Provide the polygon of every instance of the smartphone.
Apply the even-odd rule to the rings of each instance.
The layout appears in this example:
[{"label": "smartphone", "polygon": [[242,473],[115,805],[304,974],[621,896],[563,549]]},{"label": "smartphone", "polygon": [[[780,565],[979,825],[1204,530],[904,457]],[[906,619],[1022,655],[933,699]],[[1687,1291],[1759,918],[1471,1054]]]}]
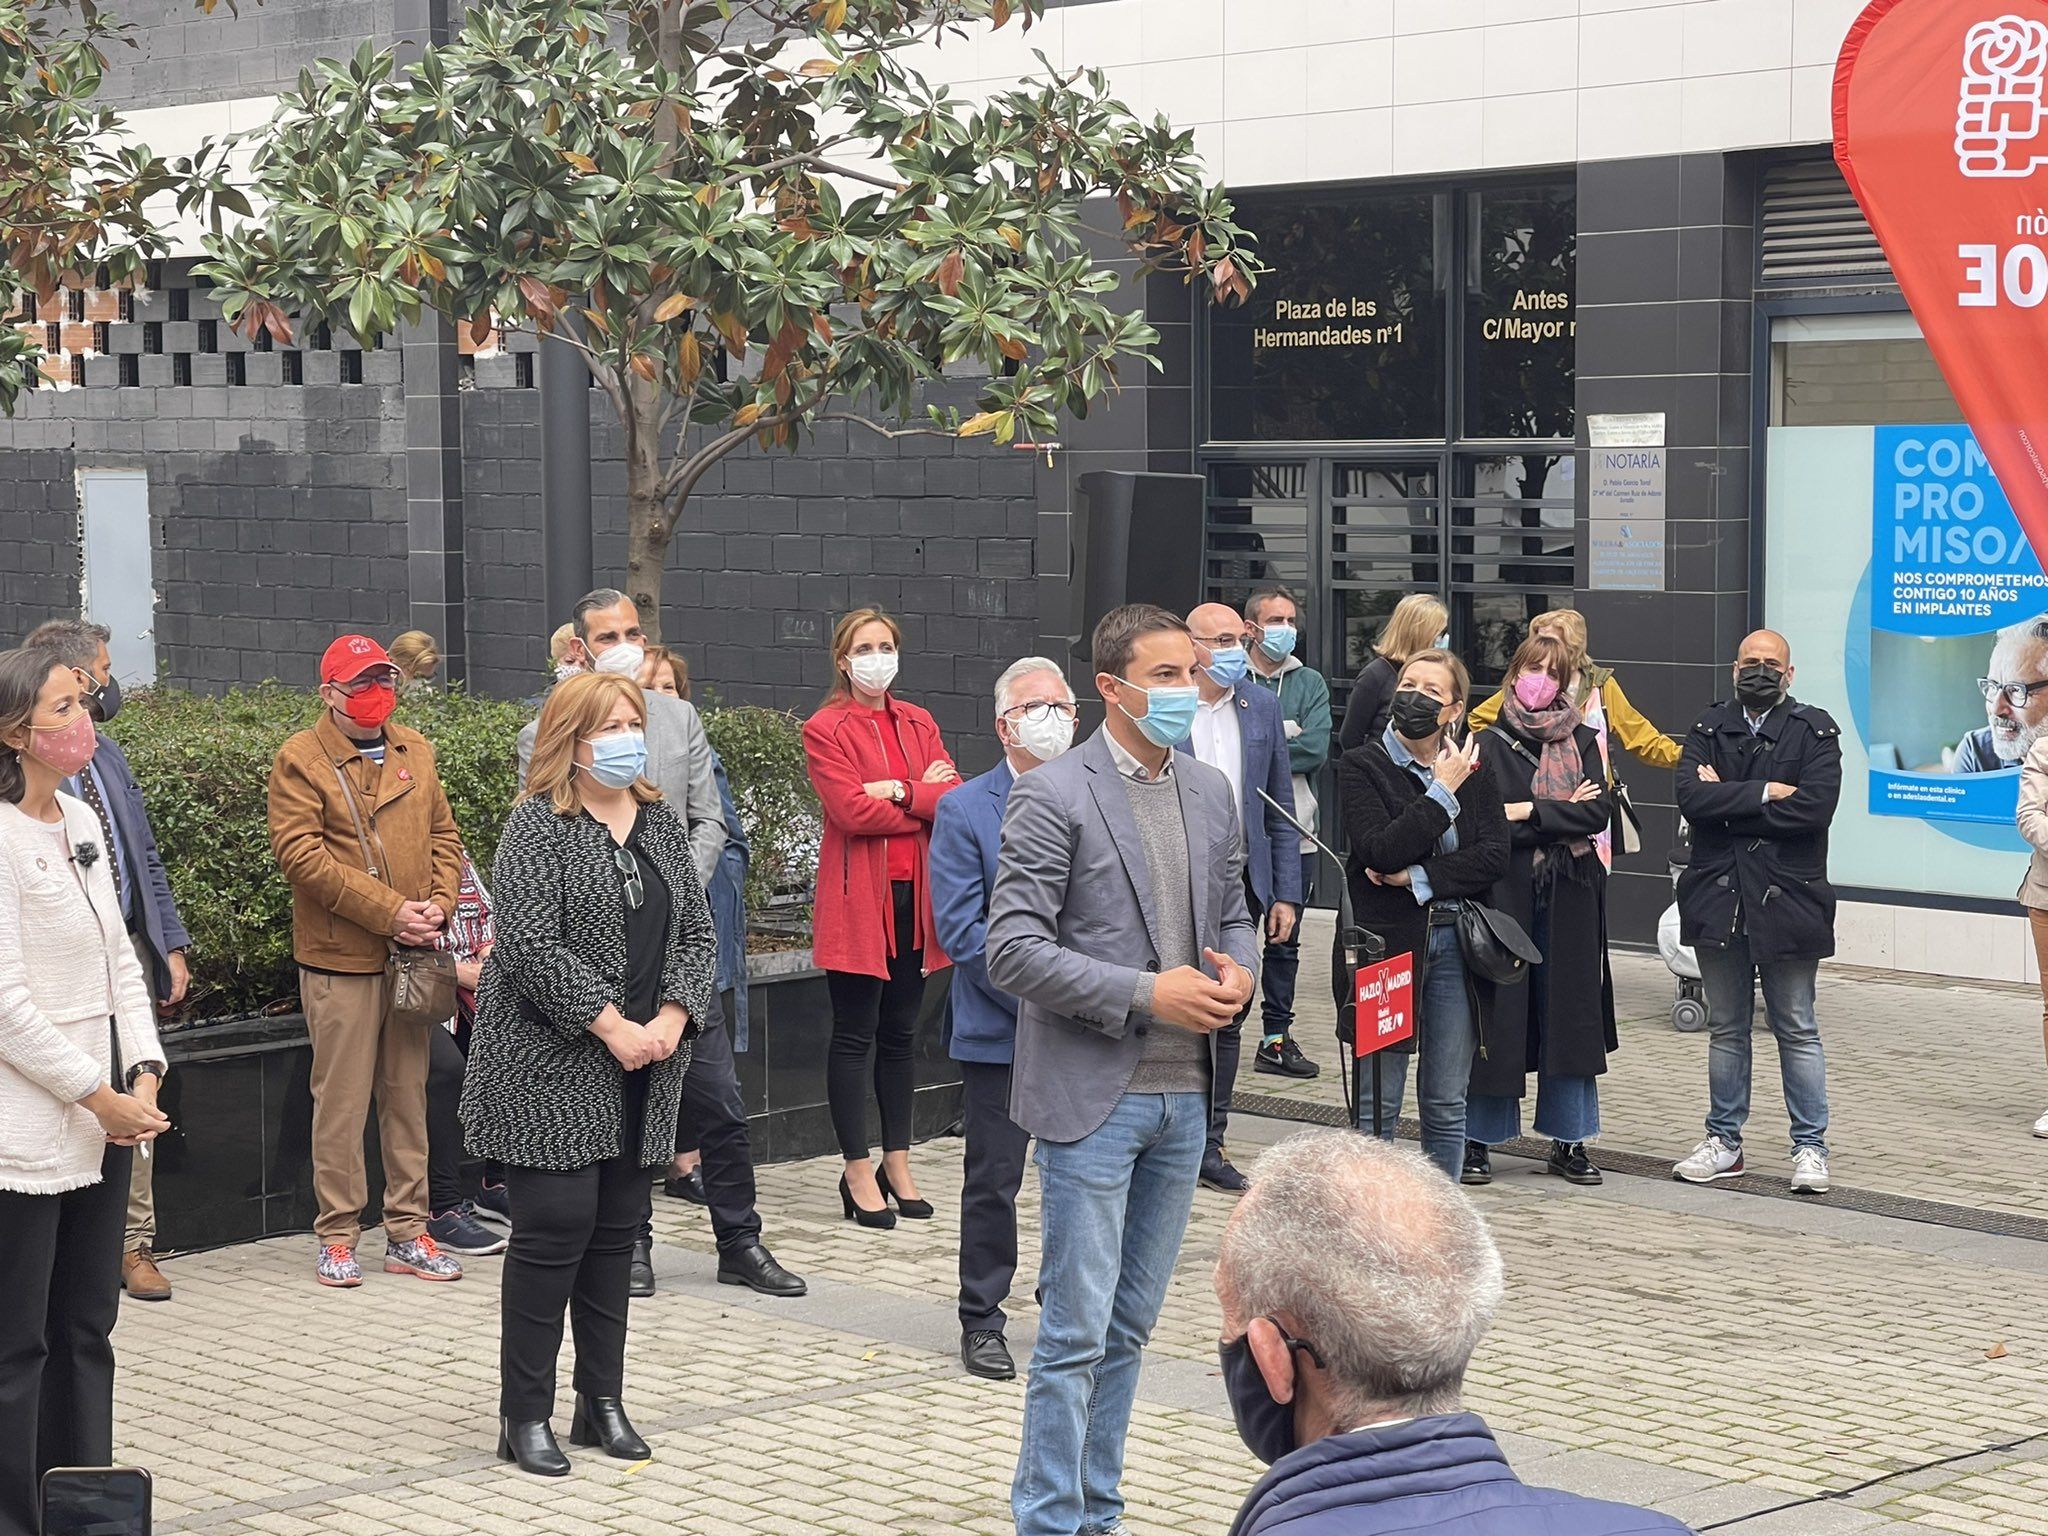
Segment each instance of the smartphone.
[{"label": "smartphone", "polygon": [[43,1536],[152,1536],[152,1481],[147,1469],[115,1466],[111,1468],[52,1468],[42,1477]]}]

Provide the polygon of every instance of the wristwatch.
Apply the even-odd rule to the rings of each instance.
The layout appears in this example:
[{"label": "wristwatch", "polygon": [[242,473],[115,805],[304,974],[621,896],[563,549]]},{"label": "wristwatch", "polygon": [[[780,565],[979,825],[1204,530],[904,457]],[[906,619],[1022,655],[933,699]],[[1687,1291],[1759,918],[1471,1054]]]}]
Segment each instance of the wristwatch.
[{"label": "wristwatch", "polygon": [[898,779],[893,781],[895,788],[892,798],[892,802],[900,806],[906,804],[910,798],[910,788],[906,781]]}]

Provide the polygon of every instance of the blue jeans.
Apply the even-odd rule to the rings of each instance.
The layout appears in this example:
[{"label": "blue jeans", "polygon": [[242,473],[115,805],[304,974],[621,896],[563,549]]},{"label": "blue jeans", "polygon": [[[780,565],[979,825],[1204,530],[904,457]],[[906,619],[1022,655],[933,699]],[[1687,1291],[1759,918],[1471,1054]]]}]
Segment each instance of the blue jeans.
[{"label": "blue jeans", "polygon": [[1027,1383],[1019,1459],[1013,1484],[1012,1507],[1017,1536],[1097,1536],[1117,1524],[1124,1507],[1120,1489],[1126,1438],[1144,1348],[1163,1304],[1188,1221],[1205,1143],[1207,1116],[1204,1094],[1126,1094],[1101,1127],[1075,1143],[1038,1142],[1035,1153],[1042,1193],[1041,1314]]},{"label": "blue jeans", "polygon": [[[1468,1086],[1478,1039],[1455,925],[1446,924],[1429,927],[1427,959],[1416,1009],[1418,1067],[1417,1072],[1422,1151],[1453,1180],[1461,1175],[1465,1141]],[[1409,1055],[1383,1052],[1382,1135],[1393,1139],[1405,1092]],[[1371,1129],[1371,1062],[1365,1064],[1359,1113],[1361,1129]]]},{"label": "blue jeans", "polygon": [[[1597,1077],[1585,1076],[1562,1076],[1538,1072],[1534,1134],[1570,1144],[1598,1137],[1600,1127]],[[1495,1146],[1521,1136],[1521,1099],[1512,1097],[1474,1094],[1468,1103],[1466,1134],[1469,1139]]]},{"label": "blue jeans", "polygon": [[1778,1042],[1783,1092],[1791,1124],[1792,1145],[1826,1152],[1825,1135],[1829,1119],[1824,1056],[1815,1013],[1817,959],[1752,963],[1746,936],[1738,934],[1727,948],[1699,945],[1696,952],[1710,1015],[1709,1075],[1711,1107],[1705,1129],[1731,1147],[1739,1148],[1750,1105],[1755,984],[1761,979],[1767,1021]]},{"label": "blue jeans", "polygon": [[1295,929],[1285,944],[1269,943],[1265,946],[1261,978],[1263,1042],[1286,1037],[1290,1032],[1294,1017],[1294,1003],[1300,956],[1301,921],[1313,892],[1313,881],[1319,855],[1305,852],[1302,856],[1302,903],[1298,909]]}]

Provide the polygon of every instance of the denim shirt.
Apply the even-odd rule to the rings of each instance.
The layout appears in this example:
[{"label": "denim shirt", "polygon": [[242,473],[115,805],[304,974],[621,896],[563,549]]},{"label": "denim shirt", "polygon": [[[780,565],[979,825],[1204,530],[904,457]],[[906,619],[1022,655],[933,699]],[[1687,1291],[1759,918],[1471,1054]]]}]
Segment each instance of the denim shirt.
[{"label": "denim shirt", "polygon": [[[1452,819],[1452,823],[1438,840],[1435,851],[1439,856],[1455,852],[1459,845],[1455,821],[1461,808],[1455,794],[1435,778],[1429,765],[1424,764],[1412,754],[1390,724],[1382,733],[1382,744],[1395,765],[1410,774],[1423,788],[1426,795],[1444,808]],[[1410,888],[1418,904],[1427,905],[1433,898],[1433,888],[1422,865],[1409,866]]]}]

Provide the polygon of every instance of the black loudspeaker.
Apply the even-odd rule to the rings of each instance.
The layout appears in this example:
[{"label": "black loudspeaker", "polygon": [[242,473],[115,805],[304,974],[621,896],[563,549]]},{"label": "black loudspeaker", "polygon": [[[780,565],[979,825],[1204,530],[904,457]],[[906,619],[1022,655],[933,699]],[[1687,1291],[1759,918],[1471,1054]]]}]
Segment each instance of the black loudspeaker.
[{"label": "black loudspeaker", "polygon": [[1092,633],[1107,612],[1126,603],[1151,603],[1183,616],[1203,601],[1203,567],[1205,480],[1201,475],[1097,471],[1079,476],[1080,497],[1072,530],[1073,587],[1078,605],[1079,630],[1072,640],[1073,669],[1076,677],[1092,676]]}]

